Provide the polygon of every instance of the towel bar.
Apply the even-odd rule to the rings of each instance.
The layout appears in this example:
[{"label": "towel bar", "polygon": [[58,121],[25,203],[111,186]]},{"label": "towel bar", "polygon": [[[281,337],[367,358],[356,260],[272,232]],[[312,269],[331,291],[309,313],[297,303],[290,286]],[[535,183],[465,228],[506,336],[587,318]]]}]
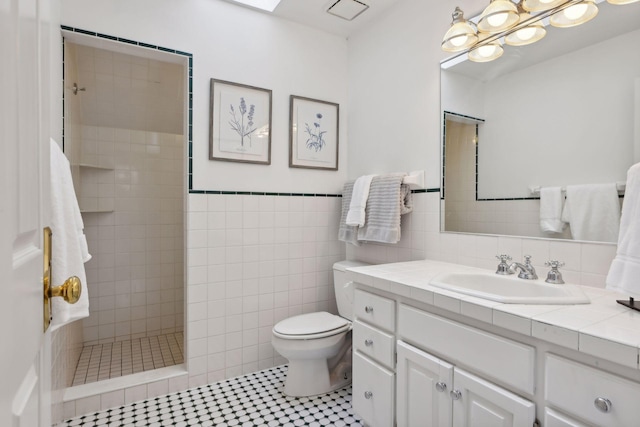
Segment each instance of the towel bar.
[{"label": "towel bar", "polygon": [[[531,194],[535,196],[539,196],[540,192],[541,186],[529,186],[529,190]],[[617,189],[620,194],[624,194],[625,190],[626,184],[625,182],[617,182],[616,185]],[[562,186],[562,191],[566,193],[566,188]]]}]

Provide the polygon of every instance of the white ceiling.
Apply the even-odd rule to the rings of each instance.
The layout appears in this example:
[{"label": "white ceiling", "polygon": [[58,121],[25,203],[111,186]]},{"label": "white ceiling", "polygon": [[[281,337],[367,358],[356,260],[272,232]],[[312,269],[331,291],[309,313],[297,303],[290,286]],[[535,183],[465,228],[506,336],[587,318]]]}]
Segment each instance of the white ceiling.
[{"label": "white ceiling", "polygon": [[[358,0],[369,5],[369,8],[353,20],[348,21],[325,12],[325,11],[338,0],[282,0],[272,14],[276,16],[347,38],[369,23],[385,13],[389,7],[399,2],[401,0]],[[246,7],[236,3],[232,2],[240,7]]]}]

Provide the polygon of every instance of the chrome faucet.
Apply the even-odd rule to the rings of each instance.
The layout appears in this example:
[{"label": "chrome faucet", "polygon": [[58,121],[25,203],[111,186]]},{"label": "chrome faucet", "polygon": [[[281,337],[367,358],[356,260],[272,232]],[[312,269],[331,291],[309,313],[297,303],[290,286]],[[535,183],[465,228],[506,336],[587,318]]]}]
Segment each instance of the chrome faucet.
[{"label": "chrome faucet", "polygon": [[509,267],[509,270],[514,274],[519,267],[520,272],[518,275],[519,278],[529,280],[533,280],[538,279],[538,277],[534,267],[531,263],[531,255],[524,255],[525,265],[517,262],[512,263]]}]

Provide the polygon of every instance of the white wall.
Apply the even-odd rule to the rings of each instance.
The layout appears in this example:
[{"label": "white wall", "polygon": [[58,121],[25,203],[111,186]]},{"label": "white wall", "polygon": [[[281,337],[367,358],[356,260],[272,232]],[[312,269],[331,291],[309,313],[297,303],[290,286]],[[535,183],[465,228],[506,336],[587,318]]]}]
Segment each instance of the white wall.
[{"label": "white wall", "polygon": [[[193,104],[194,189],[205,190],[325,193],[335,193],[340,190],[346,177],[347,109],[347,43],[345,39],[219,0],[144,0],[132,2],[127,0],[63,0],[62,24],[192,53],[194,59],[193,82],[194,97]],[[211,77],[273,90],[271,166],[246,164],[208,160],[209,128],[209,94]],[[340,163],[338,172],[289,168],[289,98],[291,94],[340,103]]]}]

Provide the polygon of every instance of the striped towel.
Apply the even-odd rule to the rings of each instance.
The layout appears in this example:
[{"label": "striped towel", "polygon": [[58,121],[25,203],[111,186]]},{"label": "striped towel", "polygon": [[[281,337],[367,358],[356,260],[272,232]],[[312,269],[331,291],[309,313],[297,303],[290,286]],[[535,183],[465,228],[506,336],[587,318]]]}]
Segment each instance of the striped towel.
[{"label": "striped towel", "polygon": [[354,181],[346,182],[343,188],[342,199],[342,210],[338,233],[338,239],[341,241],[352,244],[356,246],[360,246],[358,239],[358,226],[350,226],[346,224],[346,220],[350,207],[351,198],[353,191]]},{"label": "striped towel", "polygon": [[398,243],[401,237],[400,215],[412,211],[412,198],[409,186],[401,183],[405,174],[388,174],[374,177],[371,183],[368,201],[366,207],[366,222],[364,226],[357,229],[357,239],[361,241],[367,241],[387,243]]}]

